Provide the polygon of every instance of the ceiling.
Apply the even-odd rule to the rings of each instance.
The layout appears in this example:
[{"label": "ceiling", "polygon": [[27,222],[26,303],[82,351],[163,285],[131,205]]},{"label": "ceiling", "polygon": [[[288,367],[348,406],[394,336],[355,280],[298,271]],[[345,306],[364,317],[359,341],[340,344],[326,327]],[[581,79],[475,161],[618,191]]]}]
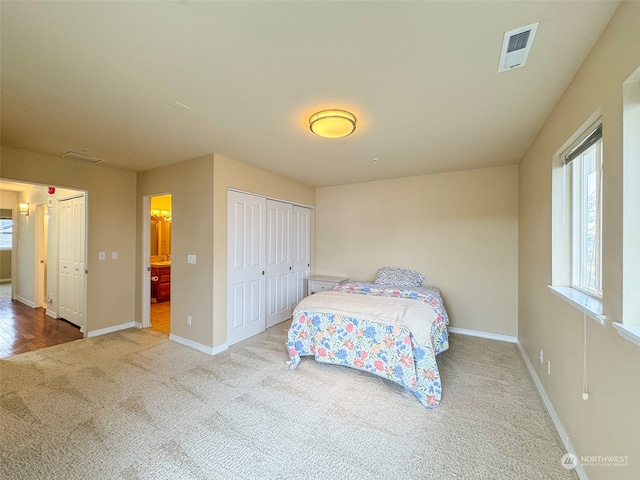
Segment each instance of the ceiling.
[{"label": "ceiling", "polygon": [[33,188],[32,184],[8,181],[4,180],[0,180],[0,191],[18,192],[22,192],[29,191]]},{"label": "ceiling", "polygon": [[[617,8],[619,2],[504,1],[374,2],[199,2],[189,0],[165,2],[1,2],[1,144],[57,156],[73,151],[104,159],[102,166],[139,172],[212,153],[216,153],[287,176],[315,187],[518,163]],[[504,32],[540,21],[526,67],[498,74],[498,61]],[[342,107],[357,115],[357,130],[350,137],[325,140],[310,133],[308,119],[316,110]],[[170,106],[176,101],[192,108],[186,111]]]}]

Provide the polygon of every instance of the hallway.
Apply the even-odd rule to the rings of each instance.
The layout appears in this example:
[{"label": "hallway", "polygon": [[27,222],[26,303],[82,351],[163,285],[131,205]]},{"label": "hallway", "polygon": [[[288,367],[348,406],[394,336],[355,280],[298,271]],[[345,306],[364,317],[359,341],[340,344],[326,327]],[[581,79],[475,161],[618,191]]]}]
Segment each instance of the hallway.
[{"label": "hallway", "polygon": [[[51,318],[45,314],[45,308],[33,308],[11,299],[11,284],[0,284],[0,359],[27,352],[83,338],[80,328],[64,320]],[[170,302],[164,302],[151,304],[151,329],[169,335],[170,331]]]},{"label": "hallway", "polygon": [[[0,299],[0,358],[3,358],[83,338],[79,328],[61,319],[54,319],[46,315],[44,308],[32,308],[12,299],[4,293]],[[6,286],[2,284],[2,290],[6,290]]]}]

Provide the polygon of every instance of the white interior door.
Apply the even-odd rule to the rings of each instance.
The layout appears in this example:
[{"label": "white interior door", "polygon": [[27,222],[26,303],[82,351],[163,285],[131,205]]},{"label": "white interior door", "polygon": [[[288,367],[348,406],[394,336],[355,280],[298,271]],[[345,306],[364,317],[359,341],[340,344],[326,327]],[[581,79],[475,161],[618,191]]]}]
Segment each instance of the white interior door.
[{"label": "white interior door", "polygon": [[291,288],[292,266],[292,216],[293,208],[292,204],[267,199],[267,253],[266,318],[266,328],[291,318]]},{"label": "white interior door", "polygon": [[238,192],[228,191],[228,240],[227,325],[227,342],[231,345],[265,330],[266,239],[266,199]]},{"label": "white interior door", "polygon": [[59,208],[60,221],[59,226],[59,316],[76,325],[84,328],[85,312],[85,284],[86,280],[85,273],[86,264],[85,253],[85,195],[60,201]]},{"label": "white interior door", "polygon": [[292,264],[291,295],[292,309],[306,296],[307,288],[307,280],[309,276],[310,266],[310,217],[311,209],[304,207],[294,206],[292,216]]},{"label": "white interior door", "polygon": [[35,283],[35,297],[34,302],[36,307],[47,308],[46,293],[47,289],[47,285],[46,281],[47,277],[47,224],[45,220],[45,211],[46,205],[36,205],[35,216],[35,273],[34,277]]}]

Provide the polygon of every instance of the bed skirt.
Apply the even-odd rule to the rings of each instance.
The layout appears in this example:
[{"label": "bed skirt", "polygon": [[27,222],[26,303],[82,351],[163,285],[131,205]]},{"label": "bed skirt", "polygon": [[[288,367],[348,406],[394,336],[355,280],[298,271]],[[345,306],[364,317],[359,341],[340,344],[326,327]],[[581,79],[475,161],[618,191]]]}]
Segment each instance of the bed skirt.
[{"label": "bed skirt", "polygon": [[301,311],[294,315],[288,334],[286,345],[290,356],[289,368],[293,370],[299,365],[302,356],[314,356],[317,362],[341,365],[365,371],[392,381],[412,392],[425,407],[434,408],[440,403],[442,388],[432,338],[424,344],[418,344],[407,327],[387,325],[363,319],[327,313]]}]

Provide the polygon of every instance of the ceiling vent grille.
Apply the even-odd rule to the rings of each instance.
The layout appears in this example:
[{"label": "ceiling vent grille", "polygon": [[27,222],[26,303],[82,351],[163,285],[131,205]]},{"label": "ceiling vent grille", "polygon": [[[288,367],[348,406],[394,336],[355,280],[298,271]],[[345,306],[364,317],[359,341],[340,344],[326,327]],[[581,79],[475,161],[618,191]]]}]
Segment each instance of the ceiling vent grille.
[{"label": "ceiling vent grille", "polygon": [[61,157],[76,159],[94,164],[98,164],[104,161],[104,159],[83,154],[71,151],[66,153]]},{"label": "ceiling vent grille", "polygon": [[538,27],[539,23],[534,24],[519,28],[505,33],[503,41],[498,71],[499,73],[517,68],[522,68],[525,64],[528,56]]}]

